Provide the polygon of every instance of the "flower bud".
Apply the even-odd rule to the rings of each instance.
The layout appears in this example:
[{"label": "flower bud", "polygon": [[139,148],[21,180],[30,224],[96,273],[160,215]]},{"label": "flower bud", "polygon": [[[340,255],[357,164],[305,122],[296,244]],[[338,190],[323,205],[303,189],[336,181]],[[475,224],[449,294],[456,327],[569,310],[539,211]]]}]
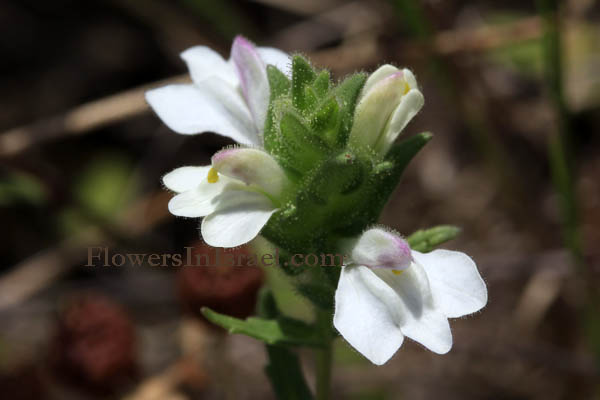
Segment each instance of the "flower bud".
[{"label": "flower bud", "polygon": [[350,135],[350,144],[357,147],[370,147],[380,154],[385,155],[393,142],[408,123],[418,112],[424,104],[424,97],[418,89],[415,77],[408,69],[400,70],[390,65],[384,65],[371,75],[363,88],[355,113],[354,123]]}]

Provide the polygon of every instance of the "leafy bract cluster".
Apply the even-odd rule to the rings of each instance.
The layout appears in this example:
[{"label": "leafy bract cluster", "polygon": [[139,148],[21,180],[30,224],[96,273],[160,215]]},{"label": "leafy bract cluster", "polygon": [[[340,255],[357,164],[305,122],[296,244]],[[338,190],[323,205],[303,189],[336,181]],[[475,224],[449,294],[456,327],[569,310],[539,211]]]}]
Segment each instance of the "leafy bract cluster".
[{"label": "leafy bract cluster", "polygon": [[270,87],[270,101],[264,132],[264,148],[275,158],[285,171],[292,183],[282,197],[280,211],[273,215],[262,232],[264,236],[283,250],[289,252],[324,251],[334,248],[338,238],[359,235],[368,226],[376,222],[383,206],[399,181],[402,172],[410,160],[430,138],[429,134],[421,134],[394,145],[384,156],[365,146],[359,147],[351,145],[348,140],[358,99],[367,78],[365,73],[356,73],[335,84],[327,70],[315,70],[304,57],[295,54],[292,58],[291,79],[273,66],[268,66],[267,71]]}]

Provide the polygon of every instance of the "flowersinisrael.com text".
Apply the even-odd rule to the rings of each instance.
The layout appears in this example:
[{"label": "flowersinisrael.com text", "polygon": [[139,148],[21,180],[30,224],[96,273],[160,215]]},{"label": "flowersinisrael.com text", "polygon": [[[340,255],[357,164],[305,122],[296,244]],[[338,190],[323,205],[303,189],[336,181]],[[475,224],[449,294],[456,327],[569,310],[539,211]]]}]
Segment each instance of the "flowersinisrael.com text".
[{"label": "flowersinisrael.com text", "polygon": [[[207,267],[230,266],[234,267],[251,266],[281,266],[279,250],[275,250],[274,254],[268,253],[261,254],[232,252],[219,248],[211,248],[211,252],[201,253],[195,252],[195,247],[184,247],[184,253],[129,253],[111,252],[108,247],[89,247],[87,253],[87,267],[112,267],[135,266],[168,267]],[[283,261],[283,266],[317,266],[326,267],[343,265],[344,256],[340,254],[295,254],[287,261]]]}]

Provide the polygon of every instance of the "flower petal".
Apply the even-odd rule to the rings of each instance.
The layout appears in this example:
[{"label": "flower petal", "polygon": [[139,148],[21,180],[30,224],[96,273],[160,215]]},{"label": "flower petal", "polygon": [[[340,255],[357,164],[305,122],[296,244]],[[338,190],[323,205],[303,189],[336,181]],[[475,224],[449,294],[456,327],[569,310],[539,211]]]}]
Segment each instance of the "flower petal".
[{"label": "flower petal", "polygon": [[233,180],[223,177],[225,179],[220,179],[214,183],[210,183],[206,180],[200,181],[197,186],[181,193],[173,197],[170,201],[168,205],[169,210],[173,215],[193,218],[205,216],[213,212],[217,208],[218,204],[216,197],[220,195],[227,187],[231,187],[236,184]]},{"label": "flower petal", "polygon": [[387,268],[400,270],[408,268],[411,264],[412,259],[411,250],[407,242],[398,236],[380,228],[374,228],[365,231],[354,245],[351,251],[351,258],[355,263],[373,268]]},{"label": "flower petal", "polygon": [[220,54],[206,46],[195,46],[186,50],[179,55],[186,63],[192,79],[195,83],[199,83],[210,77],[218,77],[235,87],[239,84],[239,80],[233,66],[225,60]]},{"label": "flower petal", "polygon": [[440,354],[446,354],[452,348],[453,340],[448,320],[444,314],[432,309],[426,309],[419,319],[410,320],[401,327],[403,334],[415,341],[421,344],[431,351]]},{"label": "flower petal", "polygon": [[365,83],[362,89],[362,94],[366,94],[370,90],[378,83],[384,79],[394,74],[399,72],[400,70],[394,66],[389,64],[384,64],[371,74]]},{"label": "flower petal", "polygon": [[409,69],[405,68],[402,71],[405,79],[410,89],[418,89],[418,86],[416,78],[414,74]]},{"label": "flower petal", "polygon": [[277,210],[266,196],[255,192],[240,190],[226,190],[216,199],[218,203],[215,211],[203,219],[201,226],[202,237],[207,244],[214,247],[235,247],[246,243],[255,238],[273,213]]},{"label": "flower petal", "polygon": [[402,319],[400,329],[404,335],[420,343],[433,352],[440,354],[448,353],[452,346],[452,337],[449,324],[446,316],[435,308],[427,276],[423,268],[417,263],[413,263],[410,268],[406,269],[399,275],[395,274],[393,270],[381,269],[373,270],[375,274],[394,290],[400,301],[398,307]]},{"label": "flower petal", "polygon": [[346,341],[373,363],[377,365],[381,365],[388,361],[403,343],[403,335],[399,326],[400,317],[397,313],[401,310],[396,307],[398,300],[396,293],[370,269],[364,266],[357,265],[343,267],[335,295],[335,304],[334,325]]},{"label": "flower petal", "polygon": [[178,133],[187,134],[193,134],[211,131],[229,137],[240,144],[257,145],[261,142],[248,109],[238,92],[226,82],[218,78],[213,78],[204,81],[197,85],[170,85],[155,89],[146,92],[146,99],[150,105],[167,126]]},{"label": "flower petal", "polygon": [[281,192],[288,180],[282,169],[274,158],[266,152],[262,150],[253,148],[231,148],[220,151],[212,157],[212,165],[215,170],[224,175],[240,180],[248,185],[253,184],[270,194],[277,197]]},{"label": "flower petal", "polygon": [[270,47],[258,47],[256,50],[260,56],[263,61],[265,65],[273,65],[289,77],[291,77],[291,62],[290,58],[288,54],[278,49]]},{"label": "flower petal", "polygon": [[253,44],[241,36],[237,36],[234,40],[231,52],[231,59],[239,76],[242,92],[259,132],[263,131],[269,100],[270,93],[268,80],[266,72],[266,66]]},{"label": "flower petal", "polygon": [[420,110],[424,104],[424,98],[421,92],[417,89],[411,89],[401,98],[400,103],[394,111],[389,121],[389,122],[375,147],[380,153],[385,154],[398,136],[410,121]]},{"label": "flower petal", "polygon": [[201,182],[207,179],[208,172],[212,166],[185,166],[176,169],[163,176],[163,184],[169,189],[175,192],[180,193],[196,188]]},{"label": "flower petal", "polygon": [[456,318],[476,312],[485,306],[487,302],[487,289],[485,283],[481,277],[473,260],[466,254],[459,252],[440,249],[426,254],[415,251],[411,252],[416,261],[422,265],[428,276],[434,301],[446,316],[450,318]]},{"label": "flower petal", "polygon": [[364,93],[364,97],[361,99],[356,108],[354,121],[349,139],[351,143],[359,147],[367,146],[375,148],[376,145],[384,131],[392,114],[400,103],[402,98],[406,92],[407,84],[403,77],[403,73],[399,71],[377,82],[369,91]]}]

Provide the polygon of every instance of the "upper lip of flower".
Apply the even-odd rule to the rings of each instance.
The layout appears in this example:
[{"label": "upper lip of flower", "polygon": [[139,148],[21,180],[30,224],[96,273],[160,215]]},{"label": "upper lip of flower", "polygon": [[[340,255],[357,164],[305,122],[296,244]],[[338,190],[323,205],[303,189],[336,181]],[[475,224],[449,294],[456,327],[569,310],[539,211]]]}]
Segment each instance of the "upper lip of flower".
[{"label": "upper lip of flower", "polygon": [[269,86],[266,74],[266,64],[272,64],[284,71],[289,71],[289,56],[281,51],[270,47],[257,47],[239,35],[233,42],[230,59],[226,61],[215,51],[205,46],[196,46],[184,51],[181,56],[188,66],[193,83],[168,85],[146,92],[146,100],[166,125],[176,132],[184,134],[193,134],[211,131],[231,138],[238,143],[246,145],[261,145],[264,122],[269,100]]},{"label": "upper lip of flower", "polygon": [[392,144],[404,128],[423,106],[424,102],[423,96],[419,90],[414,76],[410,70],[406,69],[401,70],[387,63],[371,74],[364,86],[355,113],[355,119],[350,136],[350,142],[355,146],[367,146],[372,148],[382,155],[386,154]]},{"label": "upper lip of flower", "polygon": [[[343,268],[335,295],[335,306],[334,325],[346,340],[373,363],[380,365],[388,361],[401,345],[405,335],[435,352],[442,354],[450,350],[453,341],[447,318],[455,318],[478,311],[487,303],[487,290],[472,259],[463,253],[446,250],[437,250],[426,254],[411,250],[411,262],[409,267],[391,268],[372,268],[352,260]],[[374,253],[397,252],[387,242],[379,249],[370,246]],[[366,231],[363,236],[371,234],[379,228]],[[355,246],[366,246],[360,239]],[[400,274],[393,273],[399,269],[404,271]],[[376,259],[379,254],[374,254],[372,258]],[[352,253],[360,253],[359,249]]]}]

